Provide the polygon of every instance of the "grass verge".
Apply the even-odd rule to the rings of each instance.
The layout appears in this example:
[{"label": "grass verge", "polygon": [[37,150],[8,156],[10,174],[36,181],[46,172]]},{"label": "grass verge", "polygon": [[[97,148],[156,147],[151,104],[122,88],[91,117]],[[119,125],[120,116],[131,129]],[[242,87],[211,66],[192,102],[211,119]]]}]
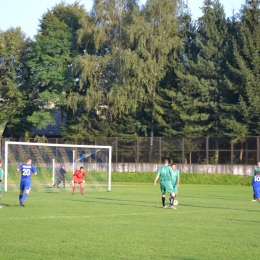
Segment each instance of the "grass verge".
[{"label": "grass verge", "polygon": [[[238,176],[230,174],[208,174],[192,173],[194,174],[186,173],[180,173],[181,184],[194,184],[217,185],[233,185],[246,186],[250,186],[252,178],[251,176]],[[130,184],[141,183],[139,184],[148,183],[153,183],[156,173],[152,172],[148,173],[123,173],[113,172],[112,177],[112,183],[126,183]]]}]

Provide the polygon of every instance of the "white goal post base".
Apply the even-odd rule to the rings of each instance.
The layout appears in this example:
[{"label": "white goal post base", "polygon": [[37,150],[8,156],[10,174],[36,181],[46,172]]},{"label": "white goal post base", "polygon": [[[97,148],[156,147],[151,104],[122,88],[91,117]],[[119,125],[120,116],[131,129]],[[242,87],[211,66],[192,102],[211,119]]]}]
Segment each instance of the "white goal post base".
[{"label": "white goal post base", "polygon": [[[105,174],[107,171],[106,182],[107,190],[111,192],[112,154],[112,146],[88,145],[62,144],[46,143],[21,142],[9,141],[5,141],[4,161],[5,161],[4,170],[4,191],[8,190],[8,173],[10,165],[12,165],[12,170],[17,168],[21,163],[25,163],[25,159],[30,157],[36,167],[47,167],[52,169],[52,185],[54,184],[55,172],[55,165],[58,163],[65,164],[68,166],[73,174],[79,166],[83,166],[86,171],[90,171],[97,172],[101,171]],[[98,180],[94,180],[93,182],[98,184]]]}]

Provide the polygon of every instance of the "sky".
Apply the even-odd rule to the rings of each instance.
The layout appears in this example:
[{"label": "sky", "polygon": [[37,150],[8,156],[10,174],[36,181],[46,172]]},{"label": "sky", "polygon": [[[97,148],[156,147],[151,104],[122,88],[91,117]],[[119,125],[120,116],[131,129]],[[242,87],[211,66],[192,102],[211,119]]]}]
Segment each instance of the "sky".
[{"label": "sky", "polygon": [[[61,2],[63,0],[0,0],[1,11],[0,18],[0,30],[5,31],[12,27],[21,27],[22,31],[28,36],[32,38],[37,33],[37,29],[39,24],[39,20],[45,12]],[[220,0],[220,2],[224,7],[225,12],[227,17],[231,17],[233,9],[235,13],[238,13],[241,7],[245,2],[245,0]],[[197,19],[202,14],[200,9],[203,5],[203,0],[186,0],[191,11],[193,19]],[[93,5],[93,0],[79,0],[80,4],[84,5],[87,11],[90,11]],[[77,0],[64,0],[65,3],[70,4],[74,3]],[[146,0],[138,0],[143,4],[145,4]]]}]

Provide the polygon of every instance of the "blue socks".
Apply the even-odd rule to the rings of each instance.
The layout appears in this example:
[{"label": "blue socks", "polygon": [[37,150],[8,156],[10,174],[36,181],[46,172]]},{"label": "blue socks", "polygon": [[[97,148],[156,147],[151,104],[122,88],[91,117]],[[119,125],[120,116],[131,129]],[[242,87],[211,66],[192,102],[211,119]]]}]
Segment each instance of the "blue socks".
[{"label": "blue socks", "polygon": [[22,195],[20,193],[19,198],[19,200],[24,201],[25,201],[26,198],[27,200],[28,194],[26,193]]}]

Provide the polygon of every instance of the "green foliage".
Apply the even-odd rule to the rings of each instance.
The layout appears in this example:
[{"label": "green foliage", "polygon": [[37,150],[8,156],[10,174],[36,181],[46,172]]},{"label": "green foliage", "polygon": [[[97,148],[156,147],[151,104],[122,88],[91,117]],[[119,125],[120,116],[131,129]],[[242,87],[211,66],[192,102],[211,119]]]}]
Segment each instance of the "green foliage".
[{"label": "green foliage", "polygon": [[[228,174],[214,174],[184,173],[180,173],[181,184],[192,184],[215,185],[232,185],[249,186],[251,185],[252,177],[250,176],[239,176]],[[120,173],[114,172],[112,175],[112,183],[130,183],[134,184],[153,183],[156,173]]]},{"label": "green foliage", "polygon": [[255,94],[260,91],[260,54],[260,36],[259,32],[260,28],[260,5],[259,1],[254,0],[252,1],[246,1],[246,3],[241,10],[240,15],[240,22],[233,23],[231,27],[235,33],[232,42],[230,52],[232,55],[227,62],[228,67],[228,71],[225,82],[226,94],[222,101],[222,106],[224,113],[221,121],[227,133],[237,141],[238,141],[248,135],[259,135],[259,128],[258,117],[260,110],[260,103],[259,96]]},{"label": "green foliage", "polygon": [[57,18],[53,17],[43,35],[36,35],[36,41],[33,46],[33,51],[28,62],[28,64],[33,74],[34,83],[39,86],[40,92],[47,92],[55,94],[53,95],[45,95],[45,106],[55,103],[59,106],[64,104],[56,98],[59,97],[64,101],[63,95],[68,91],[73,84],[73,79],[70,65],[73,59],[70,52],[72,35],[70,33],[68,26]]},{"label": "green foliage", "polygon": [[0,31],[0,97],[1,95],[0,104],[0,122],[11,122],[12,125],[19,124],[20,119],[23,117],[23,113],[27,106],[29,106],[27,96],[22,93],[18,87],[24,84],[23,79],[23,75],[24,65],[23,61],[27,53],[27,49],[29,45],[29,40],[25,38],[24,32],[23,34],[20,27],[16,28],[11,28],[4,32]]},{"label": "green foliage", "polygon": [[49,112],[43,111],[45,110],[39,110],[41,111],[37,111],[33,112],[32,116],[29,116],[27,120],[32,123],[32,125],[36,126],[38,130],[45,128],[46,126],[55,124],[55,122],[53,118],[53,115]]},{"label": "green foliage", "polygon": [[186,173],[187,174],[183,173],[181,175],[181,182],[184,184],[193,184],[214,185],[232,185],[245,186],[249,186],[251,185],[252,177],[250,176],[238,176],[230,174],[204,174],[194,173],[190,174]]},{"label": "green foliage", "polygon": [[[79,83],[72,93],[68,96],[67,103],[74,110],[84,111],[84,120],[76,123],[86,122],[88,126],[90,134],[96,133],[100,135],[112,136],[125,134],[125,126],[123,132],[121,126],[127,125],[129,121],[133,122],[131,130],[127,130],[127,134],[135,134],[138,130],[140,124],[136,118],[135,114],[144,98],[143,88],[138,88],[141,82],[138,75],[140,63],[136,53],[132,51],[133,47],[133,43],[136,39],[130,41],[130,26],[133,21],[138,21],[140,16],[136,1],[130,0],[122,1],[95,1],[93,7],[91,20],[87,16],[82,22],[82,28],[78,31],[81,41],[81,45],[86,47],[86,51],[85,55],[76,57],[74,64],[74,71],[79,77]],[[74,96],[78,97],[75,100]]]},{"label": "green foliage", "polygon": [[[182,54],[187,57],[185,61],[186,65],[184,70],[175,70],[179,81],[179,85],[175,101],[181,109],[180,112],[180,117],[183,122],[182,136],[220,135],[219,122],[219,107],[221,96],[221,91],[223,83],[223,74],[225,70],[226,54],[226,42],[228,38],[227,24],[223,7],[218,0],[214,1],[209,1],[205,0],[203,3],[203,15],[199,18],[198,25],[195,35],[189,38],[189,44],[195,51]],[[190,31],[193,32],[193,24],[190,24]],[[196,42],[196,48],[194,48],[194,42]]]},{"label": "green foliage", "polygon": [[[202,7],[203,14],[197,22],[193,20],[190,12],[181,0],[149,0],[141,7],[137,0],[95,0],[90,14],[77,1],[73,4],[60,3],[49,9],[41,17],[38,33],[33,41],[26,39],[20,28],[12,28],[4,32],[0,31],[0,110],[0,122],[10,122],[9,126],[17,136],[30,136],[31,127],[43,127],[52,121],[48,109],[60,109],[68,121],[62,127],[64,136],[70,140],[83,142],[97,136],[202,136],[231,136],[234,142],[244,142],[245,136],[260,134],[258,119],[260,104],[257,94],[260,90],[259,83],[259,41],[259,0],[246,1],[239,14],[227,19],[223,7],[218,0],[204,0]],[[148,152],[152,155],[152,146]]]}]

